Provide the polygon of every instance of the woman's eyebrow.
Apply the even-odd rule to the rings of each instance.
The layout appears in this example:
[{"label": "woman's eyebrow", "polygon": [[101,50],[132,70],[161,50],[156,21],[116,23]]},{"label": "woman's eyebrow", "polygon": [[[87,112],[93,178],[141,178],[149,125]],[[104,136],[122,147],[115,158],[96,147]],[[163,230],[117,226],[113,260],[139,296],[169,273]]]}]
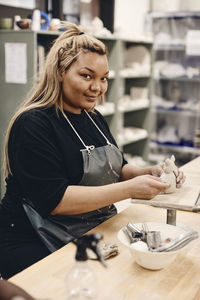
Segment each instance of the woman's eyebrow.
[{"label": "woman's eyebrow", "polygon": [[[87,67],[82,67],[82,69],[87,69],[89,72],[94,73],[95,73],[95,71]],[[108,75],[109,73],[109,69],[108,71],[103,75]]]}]

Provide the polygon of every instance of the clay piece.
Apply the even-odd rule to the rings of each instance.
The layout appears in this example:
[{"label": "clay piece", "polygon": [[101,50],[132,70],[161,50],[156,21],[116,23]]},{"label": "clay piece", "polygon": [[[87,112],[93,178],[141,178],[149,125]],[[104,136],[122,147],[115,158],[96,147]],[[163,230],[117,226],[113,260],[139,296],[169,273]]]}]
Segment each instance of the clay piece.
[{"label": "clay piece", "polygon": [[[115,244],[111,244],[99,243],[99,249],[101,253],[101,254],[105,260],[110,258],[111,257],[116,256],[119,252],[118,246]],[[89,259],[95,259],[97,258],[95,254],[89,249],[87,249],[87,254]]]},{"label": "clay piece", "polygon": [[175,192],[176,188],[176,177],[174,173],[174,171],[176,168],[175,162],[175,158],[173,154],[171,157],[172,158],[167,158],[164,163],[163,172],[160,177],[161,178],[163,182],[171,184],[170,185],[170,187],[163,192],[165,193],[171,193]]}]

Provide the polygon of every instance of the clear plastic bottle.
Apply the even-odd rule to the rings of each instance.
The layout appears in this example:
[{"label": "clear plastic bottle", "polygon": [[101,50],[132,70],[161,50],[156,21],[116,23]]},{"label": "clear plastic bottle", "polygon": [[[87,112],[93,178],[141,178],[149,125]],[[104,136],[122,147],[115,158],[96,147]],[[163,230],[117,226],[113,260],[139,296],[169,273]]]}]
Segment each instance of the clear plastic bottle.
[{"label": "clear plastic bottle", "polygon": [[82,261],[78,262],[77,262],[75,266],[71,269],[67,277],[67,300],[90,300],[97,299],[97,289],[96,278],[94,273],[92,269],[88,266],[86,262],[80,262]]},{"label": "clear plastic bottle", "polygon": [[75,256],[76,261],[75,265],[71,268],[67,275],[66,282],[66,288],[67,300],[94,300],[98,299],[97,294],[98,294],[97,289],[97,281],[96,276],[94,272],[87,262],[88,258],[86,250],[88,248],[94,251],[96,255],[98,260],[105,266],[103,259],[100,254],[97,245],[102,236],[98,234],[89,234],[91,235],[86,235],[78,239],[75,243],[77,247],[76,258]]}]

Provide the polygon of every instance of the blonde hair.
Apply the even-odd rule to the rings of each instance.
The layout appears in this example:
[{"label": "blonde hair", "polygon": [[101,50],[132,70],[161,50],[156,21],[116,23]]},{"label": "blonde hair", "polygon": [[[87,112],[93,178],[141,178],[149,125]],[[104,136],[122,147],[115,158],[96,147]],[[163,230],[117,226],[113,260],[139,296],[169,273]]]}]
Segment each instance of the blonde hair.
[{"label": "blonde hair", "polygon": [[5,138],[4,155],[4,173],[5,179],[10,174],[12,174],[8,154],[8,144],[11,130],[14,123],[19,116],[26,111],[36,108],[41,108],[55,106],[56,110],[60,109],[63,114],[63,106],[61,94],[61,84],[59,80],[59,75],[67,70],[83,51],[90,51],[95,52],[101,55],[107,54],[107,50],[105,44],[95,38],[84,33],[80,27],[70,22],[62,22],[62,27],[66,30],[56,39],[47,56],[44,70],[38,83],[34,86],[30,95],[20,107],[11,120],[9,124]]}]

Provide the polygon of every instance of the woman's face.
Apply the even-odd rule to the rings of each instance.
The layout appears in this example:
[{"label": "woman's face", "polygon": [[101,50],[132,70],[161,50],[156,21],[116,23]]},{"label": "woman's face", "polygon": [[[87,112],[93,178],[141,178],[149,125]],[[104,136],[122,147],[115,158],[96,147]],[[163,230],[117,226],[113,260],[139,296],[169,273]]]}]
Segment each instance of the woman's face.
[{"label": "woman's face", "polygon": [[80,54],[77,59],[70,67],[70,68],[63,73],[61,81],[62,81],[62,87],[63,105],[64,109],[70,112],[78,114],[81,113],[81,109],[85,109],[88,110],[94,107],[99,97],[104,94],[107,90],[108,82],[108,65],[107,56],[92,52],[88,51],[88,52]]}]

